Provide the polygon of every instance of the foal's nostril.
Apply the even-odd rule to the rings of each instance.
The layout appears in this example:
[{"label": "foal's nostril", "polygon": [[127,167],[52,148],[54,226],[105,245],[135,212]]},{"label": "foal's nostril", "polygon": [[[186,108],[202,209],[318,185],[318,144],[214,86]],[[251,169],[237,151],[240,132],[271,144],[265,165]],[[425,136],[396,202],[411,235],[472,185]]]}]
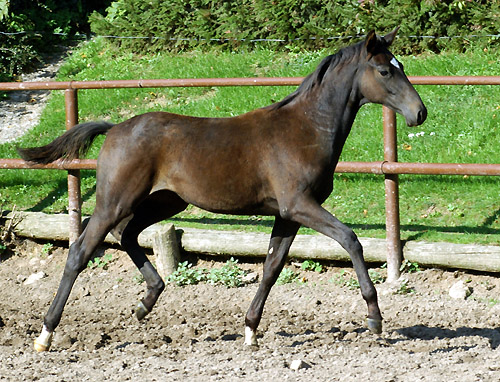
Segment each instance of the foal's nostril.
[{"label": "foal's nostril", "polygon": [[422,124],[425,120],[427,116],[427,111],[425,107],[424,107],[418,112],[417,117],[418,124]]}]

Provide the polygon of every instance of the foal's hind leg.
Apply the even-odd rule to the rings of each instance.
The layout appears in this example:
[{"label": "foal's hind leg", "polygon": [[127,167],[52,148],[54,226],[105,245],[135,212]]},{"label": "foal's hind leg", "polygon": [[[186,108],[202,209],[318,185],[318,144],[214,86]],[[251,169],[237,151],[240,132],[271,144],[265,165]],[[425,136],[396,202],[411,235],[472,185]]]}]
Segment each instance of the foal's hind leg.
[{"label": "foal's hind leg", "polygon": [[90,220],[87,226],[76,242],[71,245],[61,281],[56,295],[47,313],[44,318],[44,326],[41,334],[35,341],[34,346],[36,351],[45,351],[49,349],[53,332],[60,322],[62,314],[72,288],[78,275],[85,269],[87,264],[95,250],[103,241],[105,236],[116,222],[110,216],[104,215],[94,214]]},{"label": "foal's hind leg", "polygon": [[152,194],[141,203],[135,210],[132,219],[128,222],[121,235],[121,244],[123,248],[128,254],[143,276],[147,286],[147,292],[145,298],[140,301],[135,312],[138,319],[141,320],[150,312],[164,288],[164,283],[138,243],[137,239],[139,234],[146,228],[155,223],[168,218],[180,212],[186,208],[188,204],[174,193],[169,191],[159,191]]},{"label": "foal's hind leg", "polygon": [[268,252],[264,266],[263,277],[255,296],[246,315],[245,322],[246,326],[245,331],[245,345],[257,345],[256,331],[261,319],[265,302],[272,288],[283,268],[291,245],[300,226],[300,224],[290,221],[284,220],[277,215],[272,233]]}]

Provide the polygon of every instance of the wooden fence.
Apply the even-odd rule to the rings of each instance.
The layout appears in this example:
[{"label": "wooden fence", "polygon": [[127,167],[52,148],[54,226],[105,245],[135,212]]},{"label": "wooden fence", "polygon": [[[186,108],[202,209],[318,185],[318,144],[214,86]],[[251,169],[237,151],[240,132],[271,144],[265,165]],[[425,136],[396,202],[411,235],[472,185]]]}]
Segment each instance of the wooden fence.
[{"label": "wooden fence", "polygon": [[[354,173],[368,173],[384,175],[385,179],[386,209],[386,233],[388,280],[399,279],[402,258],[400,231],[398,174],[447,175],[476,175],[487,176],[500,175],[500,164],[421,163],[402,163],[397,161],[397,141],[395,112],[383,106],[384,146],[384,160],[369,162],[340,162],[335,172]],[[65,90],[66,128],[69,129],[78,123],[78,90],[83,89],[148,88],[173,87],[265,86],[295,86],[300,84],[303,78],[299,77],[275,78],[225,78],[134,80],[94,81],[41,82],[0,83],[0,90],[8,91],[23,90]],[[31,165],[20,159],[0,159],[0,169],[56,169],[68,171],[68,209],[70,218],[69,237],[70,244],[77,239],[81,230],[81,206],[80,169],[96,169],[96,160],[80,159],[62,163],[58,162],[47,165]],[[500,85],[500,76],[416,76],[408,78],[415,85]]]}]

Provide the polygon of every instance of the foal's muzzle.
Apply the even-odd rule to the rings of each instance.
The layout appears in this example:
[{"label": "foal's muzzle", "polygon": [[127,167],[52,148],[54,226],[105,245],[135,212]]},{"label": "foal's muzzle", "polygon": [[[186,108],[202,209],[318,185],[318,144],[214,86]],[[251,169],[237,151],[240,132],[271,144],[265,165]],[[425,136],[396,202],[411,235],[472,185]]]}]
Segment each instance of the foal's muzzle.
[{"label": "foal's muzzle", "polygon": [[426,108],[422,103],[418,108],[417,110],[402,114],[405,116],[406,122],[408,126],[416,126],[420,125],[426,120],[427,116],[427,110]]}]

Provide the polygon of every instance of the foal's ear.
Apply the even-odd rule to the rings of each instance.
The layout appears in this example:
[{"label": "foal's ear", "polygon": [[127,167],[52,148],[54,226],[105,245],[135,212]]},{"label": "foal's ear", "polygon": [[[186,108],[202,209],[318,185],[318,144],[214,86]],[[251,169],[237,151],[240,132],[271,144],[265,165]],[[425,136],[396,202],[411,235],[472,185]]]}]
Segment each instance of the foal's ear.
[{"label": "foal's ear", "polygon": [[376,34],[374,30],[371,30],[367,35],[365,41],[365,45],[367,52],[369,55],[373,55],[375,52],[376,47],[378,42]]},{"label": "foal's ear", "polygon": [[385,42],[387,47],[389,47],[392,43],[400,27],[399,26],[394,29],[394,30],[383,37],[383,39]]}]

